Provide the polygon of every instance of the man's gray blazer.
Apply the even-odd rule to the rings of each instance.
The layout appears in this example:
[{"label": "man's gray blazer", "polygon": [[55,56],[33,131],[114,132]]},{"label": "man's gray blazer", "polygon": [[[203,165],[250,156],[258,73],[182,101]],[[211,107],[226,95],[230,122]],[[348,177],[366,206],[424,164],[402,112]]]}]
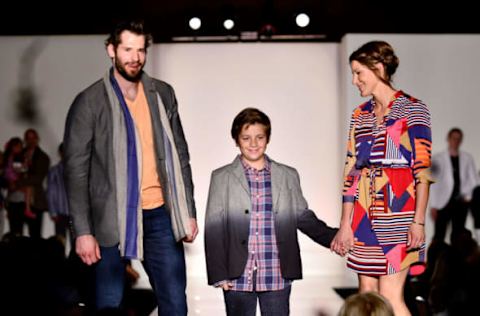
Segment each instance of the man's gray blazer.
[{"label": "man's gray blazer", "polygon": [[[65,159],[65,167],[64,172],[70,213],[73,224],[75,236],[93,234],[101,246],[113,246],[119,242],[119,235],[117,215],[114,163],[112,115],[107,93],[103,80],[99,80],[77,95],[69,110],[66,122],[64,139]],[[157,168],[162,188],[167,188],[162,126],[157,101],[157,92],[165,106],[167,115],[171,126],[182,169],[190,217],[195,218],[196,214],[193,196],[193,187],[188,149],[179,117],[177,107],[177,103],[173,88],[165,82],[154,79],[143,73],[142,80],[151,115],[154,142],[157,161]],[[165,206],[169,205],[168,190],[163,190]]]},{"label": "man's gray blazer", "polygon": [[[248,258],[248,242],[251,211],[252,206],[248,184],[240,158],[238,156],[233,162],[212,172],[205,222],[205,248],[208,278],[208,283],[212,285],[219,281],[236,279],[242,275]],[[338,229],[329,227],[322,221],[318,219],[312,211],[308,209],[307,203],[302,194],[297,170],[271,160],[272,210],[274,212],[276,237],[279,253],[282,276],[287,279],[302,279],[302,270],[300,252],[297,236],[297,228],[316,242],[328,248]]]}]

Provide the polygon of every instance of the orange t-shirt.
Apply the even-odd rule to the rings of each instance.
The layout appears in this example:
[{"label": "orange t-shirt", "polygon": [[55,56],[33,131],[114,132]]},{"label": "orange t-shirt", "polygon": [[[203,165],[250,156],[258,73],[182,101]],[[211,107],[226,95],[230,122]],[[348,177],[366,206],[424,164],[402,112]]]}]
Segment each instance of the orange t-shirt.
[{"label": "orange t-shirt", "polygon": [[153,140],[152,122],[149,108],[144,91],[142,83],[140,81],[136,98],[133,102],[126,98],[125,99],[131,115],[133,119],[141,140],[142,160],[141,196],[142,209],[153,209],[164,204],[164,200],[156,163],[155,146]]}]

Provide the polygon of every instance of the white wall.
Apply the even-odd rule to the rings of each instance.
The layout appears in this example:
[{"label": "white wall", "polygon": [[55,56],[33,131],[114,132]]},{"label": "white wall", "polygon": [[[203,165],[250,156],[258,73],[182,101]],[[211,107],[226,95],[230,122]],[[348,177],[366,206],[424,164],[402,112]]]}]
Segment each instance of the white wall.
[{"label": "white wall", "polygon": [[[15,98],[17,89],[25,84],[26,80],[19,75],[23,69],[27,69],[27,75],[36,92],[40,116],[40,123],[32,126],[39,130],[41,138],[41,146],[49,152],[53,161],[57,161],[56,149],[63,136],[63,132],[66,114],[69,106],[77,93],[102,75],[109,63],[103,48],[103,36],[56,36],[34,37],[0,37],[1,52],[0,65],[1,69],[0,76],[0,105],[1,109],[0,124],[0,144],[5,144],[11,136],[23,137],[23,131],[32,125],[25,122],[20,122],[16,119]],[[31,56],[29,48],[33,46],[38,48],[34,61],[30,65],[21,59],[23,55]]]},{"label": "white wall", "polygon": [[[24,36],[22,37],[0,37],[0,83],[0,146],[4,146],[11,137],[16,136],[23,138],[24,130],[31,127],[36,128],[41,136],[40,145],[49,154],[53,165],[58,161],[57,148],[62,139],[66,114],[69,106],[77,93],[102,75],[109,63],[104,52],[102,36]],[[39,116],[38,122],[34,124],[17,119],[17,106],[18,89],[26,86],[34,87]],[[44,216],[44,225],[43,234],[46,238],[53,233],[53,226],[48,216]]]},{"label": "white wall", "polygon": [[[273,159],[296,167],[300,173],[304,194],[312,209],[330,225],[337,226],[340,212],[340,173],[343,163],[336,155],[340,130],[338,124],[339,95],[338,90],[338,44],[280,44],[236,43],[232,44],[179,44],[157,45],[149,55],[150,61],[154,60],[154,73],[169,82],[175,87],[184,128],[190,148],[199,221],[202,228],[211,171],[232,161],[238,152],[230,135],[230,127],[235,115],[247,106],[257,107],[266,112],[272,122],[272,138],[267,152]],[[304,261],[305,273],[336,273],[343,270],[343,264],[325,249],[302,237],[301,244],[304,250]],[[192,256],[190,266],[203,267],[195,272],[204,274],[203,240],[190,249]]]}]

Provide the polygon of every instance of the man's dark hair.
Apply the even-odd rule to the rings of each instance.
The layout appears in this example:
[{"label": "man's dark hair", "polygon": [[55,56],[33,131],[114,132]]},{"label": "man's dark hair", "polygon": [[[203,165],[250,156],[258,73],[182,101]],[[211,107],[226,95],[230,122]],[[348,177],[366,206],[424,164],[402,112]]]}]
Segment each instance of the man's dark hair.
[{"label": "man's dark hair", "polygon": [[463,139],[463,132],[460,128],[456,127],[452,128],[451,128],[448,133],[448,138],[450,138],[453,133],[458,133]]},{"label": "man's dark hair", "polygon": [[123,21],[117,24],[113,31],[111,32],[109,36],[105,41],[105,47],[111,44],[114,46],[115,50],[121,42],[121,35],[124,31],[128,31],[133,33],[137,35],[143,35],[145,38],[145,51],[149,47],[152,42],[152,35],[148,31],[143,21],[141,20],[132,20],[128,21]]},{"label": "man's dark hair", "polygon": [[33,134],[38,138],[39,137],[38,133],[35,129],[31,128],[28,128],[24,133],[24,138],[26,138],[28,134],[32,133]]}]

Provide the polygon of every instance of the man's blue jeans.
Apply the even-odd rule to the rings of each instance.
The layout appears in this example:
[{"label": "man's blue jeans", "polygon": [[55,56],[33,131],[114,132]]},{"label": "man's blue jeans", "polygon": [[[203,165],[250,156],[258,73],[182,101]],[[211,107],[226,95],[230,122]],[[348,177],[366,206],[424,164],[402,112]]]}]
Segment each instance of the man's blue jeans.
[{"label": "man's blue jeans", "polygon": [[117,245],[112,247],[100,247],[101,259],[95,264],[95,309],[100,310],[110,308],[119,308],[123,297],[125,281],[126,263],[120,256],[120,252]]},{"label": "man's blue jeans", "polygon": [[[159,315],[187,316],[186,291],[186,273],[183,243],[175,241],[172,231],[170,217],[164,206],[155,209],[143,211],[144,249],[144,259],[143,264],[157,299]],[[96,288],[97,310],[109,307],[119,307],[122,301],[125,278],[125,262],[121,259],[118,247],[101,247],[102,258],[96,266]]]},{"label": "man's blue jeans", "polygon": [[186,289],[186,272],[183,243],[181,242],[176,242],[172,230],[170,217],[165,207],[161,207],[156,209],[143,212],[144,246],[144,258],[143,265],[149,277],[150,282],[157,298],[158,309],[159,315],[166,316],[187,316]]}]

